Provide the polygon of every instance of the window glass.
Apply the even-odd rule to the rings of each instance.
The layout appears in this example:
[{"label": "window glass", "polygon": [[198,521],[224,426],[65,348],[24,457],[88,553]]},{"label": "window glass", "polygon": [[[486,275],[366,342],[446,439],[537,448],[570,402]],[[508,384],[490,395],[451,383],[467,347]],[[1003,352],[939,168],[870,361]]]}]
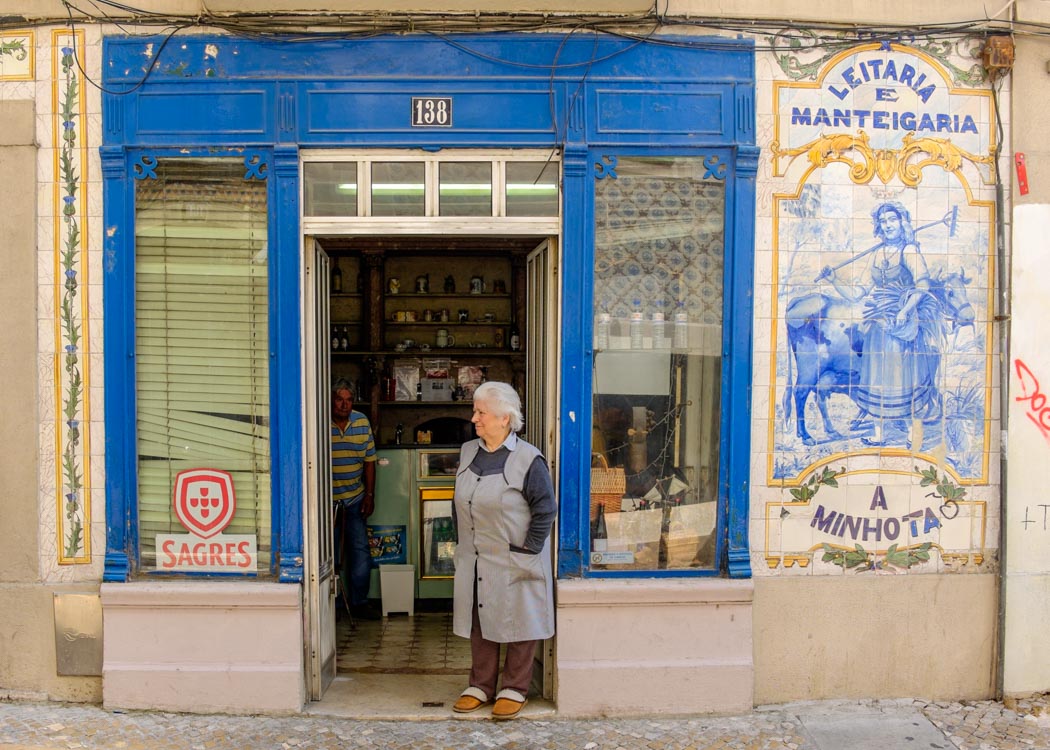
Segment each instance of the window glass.
[{"label": "window glass", "polygon": [[511,217],[546,217],[559,215],[559,163],[554,161],[546,162],[507,162],[506,167],[506,216]]},{"label": "window glass", "polygon": [[154,178],[136,181],[135,244],[136,412],[140,569],[252,572],[270,570],[271,495],[269,438],[267,212],[266,182],[245,179],[242,160],[161,160]]},{"label": "window glass", "polygon": [[421,162],[378,162],[372,164],[372,190],[371,216],[423,216],[425,208],[424,195],[424,185],[425,165]]},{"label": "window glass", "polygon": [[493,212],[492,203],[492,164],[488,162],[441,162],[439,166],[439,215],[444,216],[491,216]]},{"label": "window glass", "polygon": [[357,164],[353,162],[335,162],[331,163],[308,162],[304,163],[304,215],[309,216],[358,216],[358,193]]},{"label": "window glass", "polygon": [[724,182],[700,177],[706,172],[700,158],[620,158],[614,173],[595,182],[595,345],[590,503],[592,570],[663,570],[715,568],[719,452],[724,233]]}]

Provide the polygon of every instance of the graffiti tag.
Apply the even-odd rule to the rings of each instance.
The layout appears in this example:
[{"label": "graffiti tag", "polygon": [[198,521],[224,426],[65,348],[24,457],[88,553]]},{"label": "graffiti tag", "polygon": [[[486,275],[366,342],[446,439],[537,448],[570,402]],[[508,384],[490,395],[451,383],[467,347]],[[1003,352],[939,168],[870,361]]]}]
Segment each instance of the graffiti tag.
[{"label": "graffiti tag", "polygon": [[1014,399],[1019,402],[1028,402],[1026,415],[1040,430],[1045,438],[1050,439],[1050,406],[1046,395],[1041,390],[1039,380],[1031,370],[1019,357],[1015,362],[1015,368],[1022,393]]},{"label": "graffiti tag", "polygon": [[[1046,504],[1041,504],[1034,507],[1042,509],[1042,530],[1044,531],[1048,530],[1048,509],[1050,509],[1050,505]],[[1025,506],[1025,518],[1021,523],[1026,531],[1031,524],[1039,523],[1040,522],[1029,518],[1029,506]]]}]

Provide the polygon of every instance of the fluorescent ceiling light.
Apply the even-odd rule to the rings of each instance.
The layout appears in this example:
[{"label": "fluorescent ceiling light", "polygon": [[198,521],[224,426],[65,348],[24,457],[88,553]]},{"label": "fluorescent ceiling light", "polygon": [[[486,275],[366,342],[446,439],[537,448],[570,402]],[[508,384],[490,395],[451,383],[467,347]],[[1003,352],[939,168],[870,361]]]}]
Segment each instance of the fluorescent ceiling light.
[{"label": "fluorescent ceiling light", "polygon": [[372,188],[372,192],[397,192],[420,193],[424,192],[424,185],[421,183],[411,184],[413,183],[373,183]]},{"label": "fluorescent ceiling light", "polygon": [[507,185],[507,193],[523,193],[528,192],[557,193],[557,185],[548,183],[549,184],[537,183],[539,184],[529,183],[515,183]]}]

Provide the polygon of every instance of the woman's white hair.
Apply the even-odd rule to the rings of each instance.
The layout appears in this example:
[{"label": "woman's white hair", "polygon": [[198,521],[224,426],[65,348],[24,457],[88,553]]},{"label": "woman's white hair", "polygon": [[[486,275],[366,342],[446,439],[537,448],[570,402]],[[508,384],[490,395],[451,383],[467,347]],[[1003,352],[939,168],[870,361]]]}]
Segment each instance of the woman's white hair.
[{"label": "woman's white hair", "polygon": [[498,417],[509,416],[509,426],[512,432],[519,432],[524,425],[520,398],[516,390],[509,383],[494,381],[488,381],[476,387],[473,397],[474,402],[482,401],[491,408],[492,413]]}]

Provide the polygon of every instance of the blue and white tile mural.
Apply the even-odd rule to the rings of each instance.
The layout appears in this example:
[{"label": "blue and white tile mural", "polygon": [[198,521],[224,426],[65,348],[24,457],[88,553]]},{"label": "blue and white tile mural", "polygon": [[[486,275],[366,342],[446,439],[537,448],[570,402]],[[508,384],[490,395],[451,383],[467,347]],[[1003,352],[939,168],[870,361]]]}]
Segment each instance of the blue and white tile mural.
[{"label": "blue and white tile mural", "polygon": [[993,174],[996,139],[994,100],[987,84],[962,88],[948,67],[927,53],[899,44],[863,44],[830,57],[811,80],[773,81],[772,202],[773,295],[767,486],[788,493],[781,502],[767,503],[764,533],[769,566],[821,563],[860,570],[904,569],[957,558],[981,561],[987,531],[986,504],[972,498],[971,486],[988,484],[991,431],[994,210]]}]

